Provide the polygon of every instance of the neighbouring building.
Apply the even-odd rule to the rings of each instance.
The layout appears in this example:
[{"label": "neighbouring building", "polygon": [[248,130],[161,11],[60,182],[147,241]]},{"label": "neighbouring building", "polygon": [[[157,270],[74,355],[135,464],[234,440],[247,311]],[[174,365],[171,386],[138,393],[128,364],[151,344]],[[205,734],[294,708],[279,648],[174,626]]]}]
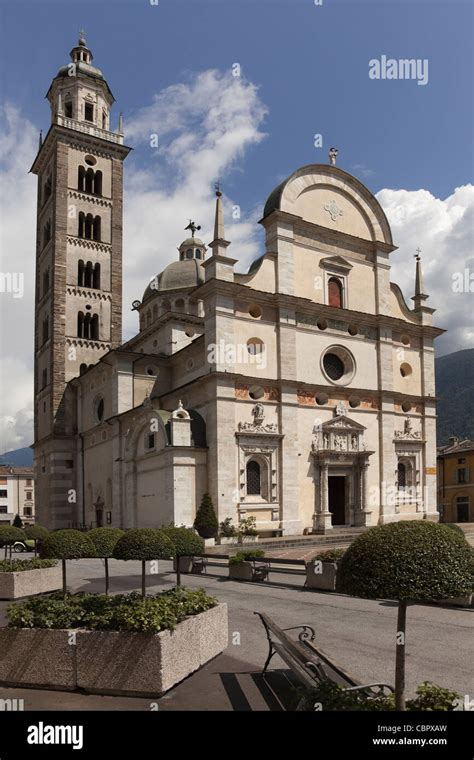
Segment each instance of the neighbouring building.
[{"label": "neighbouring building", "polygon": [[230,253],[225,234],[221,192],[217,189],[213,240],[206,246],[191,221],[188,236],[162,272],[151,272],[141,299],[134,302],[138,323],[136,336],[122,344],[122,168],[129,149],[123,143],[121,120],[117,132],[109,126],[113,96],[101,72],[92,65],[92,54],[82,36],[67,65],[60,69],[47,94],[51,107],[51,125],[32,167],[38,179],[35,359],[35,460],[39,522],[53,528],[73,525],[158,526],[171,523],[191,525],[204,491],[210,492],[220,521],[255,516],[259,533],[301,534],[304,530],[323,532],[337,525],[367,526],[405,519],[439,519],[436,504],[436,412],[433,340],[444,331],[432,325],[433,308],[427,307],[418,255],[412,309],[407,305],[399,287],[390,281],[391,258],[396,251],[387,219],[376,198],[358,179],[335,165],[336,151],[330,150],[330,163],[302,166],[270,193],[263,211],[264,248],[245,274],[234,271],[240,251]]},{"label": "neighbouring building", "polygon": [[35,523],[35,504],[34,471],[33,467],[17,467],[6,465],[0,465],[0,524],[12,524],[17,514],[22,520],[24,525],[30,525]]},{"label": "neighbouring building", "polygon": [[441,521],[451,523],[474,522],[474,441],[468,439],[462,440],[453,436],[450,440],[449,444],[438,449],[438,507]]}]

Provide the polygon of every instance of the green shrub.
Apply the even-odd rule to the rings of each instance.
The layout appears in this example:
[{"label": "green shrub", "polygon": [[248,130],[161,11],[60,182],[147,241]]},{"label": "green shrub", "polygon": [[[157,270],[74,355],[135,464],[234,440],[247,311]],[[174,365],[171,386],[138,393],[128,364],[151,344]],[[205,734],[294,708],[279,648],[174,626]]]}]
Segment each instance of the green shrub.
[{"label": "green shrub", "polygon": [[42,543],[40,550],[40,554],[41,558],[61,559],[61,560],[85,558],[94,556],[94,547],[87,534],[75,529],[63,529],[48,534]]},{"label": "green shrub", "polygon": [[92,556],[99,558],[108,558],[112,557],[115,546],[119,540],[125,533],[122,529],[109,527],[100,527],[91,530],[86,534],[92,543],[94,547],[95,552]]},{"label": "green shrub", "polygon": [[138,528],[127,530],[118,541],[115,546],[113,554],[113,558],[124,560],[137,560],[148,561],[158,559],[171,559],[174,555],[174,548],[173,544],[163,531],[153,528]]},{"label": "green shrub", "polygon": [[242,518],[239,522],[238,532],[239,536],[254,536],[259,535],[256,526],[256,519],[253,515],[246,518]]},{"label": "green shrub", "polygon": [[242,551],[238,552],[234,555],[229,558],[229,566],[239,564],[245,561],[248,561],[260,559],[265,556],[265,552],[260,549],[253,549],[255,550]]},{"label": "green shrub", "polygon": [[218,522],[210,495],[207,492],[202,498],[200,506],[197,511],[194,523],[194,527],[202,538],[214,538],[217,536],[219,527]]},{"label": "green shrub", "polygon": [[34,558],[36,559],[26,559],[0,560],[0,572],[19,572],[28,570],[54,567],[58,564],[55,560]]},{"label": "green shrub", "polygon": [[346,551],[339,565],[337,581],[337,591],[360,597],[376,599],[403,599],[409,601],[426,601],[453,598],[471,593],[473,588],[473,558],[472,551],[465,538],[445,525],[424,521],[402,521],[370,529],[356,538]]},{"label": "green shrub", "polygon": [[13,522],[13,526],[22,529],[23,527],[23,523],[21,518],[18,513],[14,518]]},{"label": "green shrub", "polygon": [[207,595],[203,589],[173,589],[166,592],[144,598],[137,594],[131,594],[112,596],[89,594],[70,595],[65,599],[56,593],[47,597],[32,598],[24,602],[10,605],[7,609],[8,625],[13,628],[84,628],[90,630],[133,631],[153,634],[166,629],[173,630],[180,621],[189,616],[196,615],[215,606],[218,600]]},{"label": "green shrub", "polygon": [[[295,690],[297,701],[303,700],[298,709],[312,712],[317,704],[323,712],[334,711],[395,711],[395,694],[370,698],[360,693],[347,691],[337,684],[330,681],[324,681],[312,689],[299,688]],[[407,701],[406,708],[410,711],[453,711],[460,702],[461,696],[455,692],[425,681],[416,690],[416,698]]]},{"label": "green shrub", "polygon": [[0,526],[0,547],[11,545],[17,541],[24,541],[26,537],[24,531],[17,527],[6,525],[4,526]]},{"label": "green shrub", "polygon": [[370,529],[356,538],[345,553],[338,566],[336,581],[336,591],[369,599],[398,599],[398,604],[395,679],[396,706],[399,711],[405,709],[405,639],[407,606],[410,602],[440,600],[466,595],[473,591],[473,553],[464,536],[446,526],[426,521],[401,521]]},{"label": "green shrub", "polygon": [[24,530],[27,539],[38,540],[43,540],[49,535],[50,531],[46,528],[40,525],[34,525],[30,526],[27,526]]},{"label": "green shrub", "polygon": [[194,532],[191,528],[170,526],[160,530],[173,542],[175,556],[190,556],[202,554],[205,547],[203,539]]},{"label": "green shrub", "polygon": [[219,524],[219,535],[223,537],[229,537],[229,538],[237,536],[238,532],[236,527],[232,523],[232,517],[228,517]]},{"label": "green shrub", "polygon": [[323,550],[317,553],[314,557],[312,561],[328,562],[332,563],[340,561],[345,552],[345,549],[336,548],[332,548],[334,549]]}]

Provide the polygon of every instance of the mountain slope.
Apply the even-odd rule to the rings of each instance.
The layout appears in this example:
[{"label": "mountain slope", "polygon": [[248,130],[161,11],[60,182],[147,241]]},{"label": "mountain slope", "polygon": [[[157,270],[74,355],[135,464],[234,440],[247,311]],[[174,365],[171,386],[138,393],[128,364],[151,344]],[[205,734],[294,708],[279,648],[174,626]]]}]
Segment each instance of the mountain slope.
[{"label": "mountain slope", "polygon": [[10,451],[0,455],[0,464],[8,464],[14,466],[22,466],[24,467],[33,466],[33,449],[26,447]]},{"label": "mountain slope", "polygon": [[437,410],[438,416],[437,427],[438,445],[446,444],[450,436],[455,435],[461,438],[467,438],[474,439],[474,349],[466,349],[435,359],[436,393],[438,400]]}]

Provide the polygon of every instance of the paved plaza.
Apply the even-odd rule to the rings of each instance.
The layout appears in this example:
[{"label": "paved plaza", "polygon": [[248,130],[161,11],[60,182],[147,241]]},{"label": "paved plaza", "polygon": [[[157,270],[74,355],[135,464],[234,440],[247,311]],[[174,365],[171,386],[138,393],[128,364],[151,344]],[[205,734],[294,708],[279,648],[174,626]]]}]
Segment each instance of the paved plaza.
[{"label": "paved plaza", "polygon": [[[259,675],[267,654],[267,644],[263,628],[254,611],[265,611],[283,628],[306,622],[314,627],[319,646],[363,682],[385,681],[393,684],[396,622],[396,603],[352,598],[337,594],[308,591],[303,588],[304,576],[274,576],[278,582],[244,583],[228,580],[226,568],[211,568],[207,575],[182,577],[184,585],[203,588],[229,607],[230,638],[227,651],[157,700],[159,710],[282,710],[289,704],[293,694],[284,663],[275,656],[272,661],[272,672],[266,679]],[[407,628],[407,686],[410,694],[422,680],[429,680],[464,694],[474,694],[474,681],[472,668],[473,610],[416,605],[409,608]],[[1,688],[0,698],[13,697],[25,699],[25,709],[150,710],[150,699],[96,696],[49,691]],[[95,559],[68,562],[68,583],[71,590],[101,592],[103,588],[103,562]],[[140,562],[122,562],[110,560],[111,593],[140,591]],[[172,587],[176,580],[171,563],[163,561],[159,565],[159,573],[147,577],[147,590],[152,593]],[[5,625],[6,602],[0,602],[0,624]]]}]

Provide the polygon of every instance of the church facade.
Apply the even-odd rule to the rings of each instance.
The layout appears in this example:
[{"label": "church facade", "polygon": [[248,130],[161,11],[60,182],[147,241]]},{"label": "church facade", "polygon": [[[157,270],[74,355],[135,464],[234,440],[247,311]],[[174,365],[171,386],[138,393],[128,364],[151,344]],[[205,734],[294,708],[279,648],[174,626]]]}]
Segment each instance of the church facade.
[{"label": "church facade", "polygon": [[100,70],[92,65],[92,54],[82,36],[71,52],[71,64],[60,69],[48,92],[53,121],[31,169],[38,177],[35,351],[35,467],[38,522],[53,528],[79,526],[157,527],[171,523],[191,525],[204,492],[210,492],[219,520],[255,517],[260,535],[325,532],[336,526],[368,526],[406,519],[436,519],[436,410],[433,342],[442,331],[433,326],[417,257],[413,306],[408,307],[398,286],[390,281],[391,256],[397,256],[389,225],[377,200],[361,182],[335,165],[337,151],[331,150],[329,164],[312,164],[297,170],[269,194],[261,221],[265,231],[265,249],[245,274],[237,272],[238,251],[233,252],[225,235],[221,191],[217,189],[213,240],[206,247],[191,222],[189,237],[179,245],[177,257],[148,283],[141,299],[134,302],[139,322],[138,333],[124,344],[121,339],[122,287],[122,171],[129,149],[124,145],[121,122],[116,132],[109,126],[113,96]]}]

